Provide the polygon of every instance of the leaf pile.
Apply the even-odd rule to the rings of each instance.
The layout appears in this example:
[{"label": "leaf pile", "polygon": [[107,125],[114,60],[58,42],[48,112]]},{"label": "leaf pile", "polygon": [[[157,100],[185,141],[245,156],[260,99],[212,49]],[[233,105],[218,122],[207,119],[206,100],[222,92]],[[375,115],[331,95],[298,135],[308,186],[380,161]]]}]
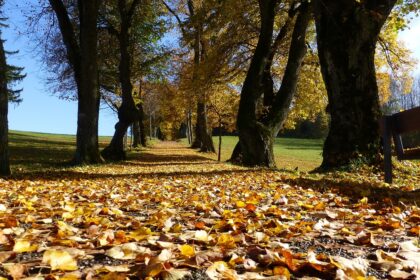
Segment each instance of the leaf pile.
[{"label": "leaf pile", "polygon": [[334,185],[322,190],[284,183],[290,179],[287,174],[268,170],[246,169],[211,161],[173,143],[164,143],[126,163],[57,170],[41,178],[36,175],[0,182],[0,279],[250,279],[292,279],[309,277],[324,279],[412,279],[420,278],[420,251],[418,243],[420,234],[420,209],[416,206],[385,199],[375,202],[350,196],[342,196]]}]

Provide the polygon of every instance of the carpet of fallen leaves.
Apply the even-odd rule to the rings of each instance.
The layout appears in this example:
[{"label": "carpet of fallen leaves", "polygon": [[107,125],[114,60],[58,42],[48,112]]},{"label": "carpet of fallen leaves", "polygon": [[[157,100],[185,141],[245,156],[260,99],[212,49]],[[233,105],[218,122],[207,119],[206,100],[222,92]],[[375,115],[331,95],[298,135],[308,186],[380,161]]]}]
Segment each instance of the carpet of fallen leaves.
[{"label": "carpet of fallen leaves", "polygon": [[366,197],[343,195],[338,186],[313,187],[298,184],[287,174],[271,170],[248,169],[213,161],[175,143],[161,143],[124,163],[63,169],[13,178],[9,180],[0,180],[0,279],[206,279],[420,279],[420,209],[414,204],[384,197],[376,201]]}]

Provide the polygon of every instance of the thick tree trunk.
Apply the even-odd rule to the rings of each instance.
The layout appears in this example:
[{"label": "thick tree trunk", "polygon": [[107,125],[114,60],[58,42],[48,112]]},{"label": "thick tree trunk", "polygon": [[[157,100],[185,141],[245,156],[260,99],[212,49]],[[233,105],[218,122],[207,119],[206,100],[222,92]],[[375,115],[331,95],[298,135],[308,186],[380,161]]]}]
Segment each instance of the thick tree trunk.
[{"label": "thick tree trunk", "polygon": [[8,93],[6,73],[7,73],[7,65],[5,53],[2,39],[0,37],[0,176],[7,176],[11,174],[9,159],[8,133]]},{"label": "thick tree trunk", "polygon": [[334,168],[350,164],[353,161],[363,160],[371,163],[375,162],[380,151],[379,119],[381,114],[379,104],[378,91],[375,72],[374,57],[376,44],[380,31],[396,0],[380,0],[365,4],[356,1],[316,0],[314,6],[317,33],[318,49],[322,73],[325,82],[329,100],[329,112],[331,116],[331,121],[329,133],[324,145],[322,169]]},{"label": "thick tree trunk", "polygon": [[79,0],[80,26],[80,84],[78,106],[78,126],[76,139],[77,145],[76,151],[73,162],[75,164],[87,164],[104,162],[99,153],[98,136],[99,106],[100,102],[98,79],[97,50],[97,22],[99,1],[85,1]]},{"label": "thick tree trunk", "polygon": [[311,12],[309,3],[302,3],[299,9],[292,35],[287,63],[280,88],[276,94],[268,114],[267,118],[264,122],[266,126],[270,127],[273,133],[273,137],[276,137],[280,129],[282,128],[290,110],[293,98],[295,94],[301,69],[302,63],[307,52],[306,41],[306,37],[307,31],[311,17]]},{"label": "thick tree trunk", "polygon": [[134,0],[130,6],[127,5],[126,0],[119,0],[118,2],[119,12],[121,24],[119,34],[120,61],[119,62],[119,76],[122,92],[122,103],[118,111],[118,116],[119,120],[115,127],[115,132],[110,144],[102,151],[102,156],[106,159],[117,161],[126,159],[126,155],[124,149],[124,136],[126,133],[129,126],[137,119],[139,114],[134,101],[132,93],[133,87],[131,81],[131,55],[129,50],[130,42],[130,32],[134,10],[139,3],[139,1]]},{"label": "thick tree trunk", "polygon": [[78,112],[77,123],[76,150],[73,161],[74,164],[87,164],[104,162],[99,153],[98,136],[99,102],[98,72],[97,59],[97,22],[99,2],[98,0],[87,1],[79,0],[78,5],[80,22],[79,41],[78,40],[67,11],[62,1],[58,0],[49,0],[50,3],[57,17],[64,44],[65,44],[68,58],[74,72],[78,95]]},{"label": "thick tree trunk", "polygon": [[138,118],[133,124],[133,137],[134,135],[133,143],[132,147],[137,147],[141,146],[146,147],[147,145],[147,141],[146,132],[144,124],[144,112],[142,104],[141,103],[137,105],[138,111]]},{"label": "thick tree trunk", "polygon": [[[275,167],[273,147],[274,141],[288,114],[296,88],[302,62],[306,52],[306,32],[310,18],[310,11],[308,3],[302,3],[300,7],[293,31],[291,43],[289,49],[289,55],[280,90],[273,96],[273,86],[270,69],[273,56],[273,47],[271,40],[273,33],[273,27],[275,15],[274,9],[275,1],[271,3],[267,2],[260,2],[262,23],[260,37],[241,95],[240,107],[238,115],[238,127],[241,149],[234,152],[241,152],[241,157],[237,154],[231,156],[232,160],[241,159],[244,165],[255,166]],[[262,92],[270,98],[265,100],[268,107],[268,114],[258,121],[256,114],[256,103]]]},{"label": "thick tree trunk", "polygon": [[196,133],[196,137],[195,142],[199,142],[199,146],[196,148],[200,148],[200,152],[215,152],[214,144],[213,143],[212,136],[207,126],[207,113],[206,106],[205,102],[198,102],[197,107],[197,116]]},{"label": "thick tree trunk", "polygon": [[235,146],[230,159],[227,161],[236,164],[241,164],[243,162],[242,159],[242,155],[240,142],[238,140],[238,142]]},{"label": "thick tree trunk", "polygon": [[[200,152],[215,152],[215,150],[212,138],[211,132],[208,128],[207,119],[207,108],[206,94],[201,92],[204,90],[199,88],[200,82],[199,69],[205,58],[206,54],[204,44],[204,40],[202,35],[203,27],[201,22],[197,22],[194,27],[194,39],[193,43],[194,57],[193,80],[193,85],[195,93],[198,94],[197,103],[197,114],[195,132],[195,138],[191,147],[200,149]],[[194,17],[195,13],[193,1],[189,0],[188,2],[188,6],[190,13],[190,17]]]},{"label": "thick tree trunk", "polygon": [[275,6],[278,1],[272,0],[264,1],[259,1],[261,22],[260,33],[258,43],[242,88],[239,108],[237,120],[237,126],[239,134],[239,142],[241,146],[242,158],[242,163],[249,166],[262,165],[273,167],[275,164],[272,156],[270,156],[269,140],[271,132],[267,130],[257,122],[256,108],[258,99],[262,93],[261,89],[264,73],[268,59],[272,42],[275,13]]}]

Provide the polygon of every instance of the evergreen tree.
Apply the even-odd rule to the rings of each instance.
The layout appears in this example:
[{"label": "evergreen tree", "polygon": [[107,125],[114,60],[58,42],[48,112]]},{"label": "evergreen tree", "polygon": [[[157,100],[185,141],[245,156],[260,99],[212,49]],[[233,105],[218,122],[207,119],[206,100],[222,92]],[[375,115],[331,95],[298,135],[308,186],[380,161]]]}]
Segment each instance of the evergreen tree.
[{"label": "evergreen tree", "polygon": [[[4,50],[4,40],[2,40],[2,29],[8,26],[4,23],[5,19],[0,11],[1,20],[0,18],[0,176],[7,176],[11,174],[9,159],[8,136],[8,101],[18,103],[22,100],[20,96],[21,90],[14,90],[13,85],[23,79],[25,75],[22,74],[23,68],[18,67],[7,64],[6,55],[15,53],[17,52],[8,52]],[[3,5],[4,1],[0,0],[0,9]]]}]

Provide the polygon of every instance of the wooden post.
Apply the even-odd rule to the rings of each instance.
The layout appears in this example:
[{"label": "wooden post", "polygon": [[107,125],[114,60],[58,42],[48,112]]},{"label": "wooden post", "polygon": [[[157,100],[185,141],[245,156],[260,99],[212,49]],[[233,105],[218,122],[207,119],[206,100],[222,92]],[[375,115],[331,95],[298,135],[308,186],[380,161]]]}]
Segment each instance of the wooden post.
[{"label": "wooden post", "polygon": [[222,126],[222,122],[220,118],[219,121],[219,143],[218,147],[219,145],[218,150],[218,160],[220,163],[221,159],[221,153],[222,137],[222,130],[221,132]]},{"label": "wooden post", "polygon": [[152,127],[152,114],[150,111],[149,120],[149,137],[151,141],[152,139],[152,132],[153,134]]},{"label": "wooden post", "polygon": [[383,138],[384,154],[384,166],[385,178],[385,182],[391,184],[392,182],[392,154],[391,141],[392,137],[391,124],[392,119],[390,116],[386,116],[382,118],[382,134]]}]

